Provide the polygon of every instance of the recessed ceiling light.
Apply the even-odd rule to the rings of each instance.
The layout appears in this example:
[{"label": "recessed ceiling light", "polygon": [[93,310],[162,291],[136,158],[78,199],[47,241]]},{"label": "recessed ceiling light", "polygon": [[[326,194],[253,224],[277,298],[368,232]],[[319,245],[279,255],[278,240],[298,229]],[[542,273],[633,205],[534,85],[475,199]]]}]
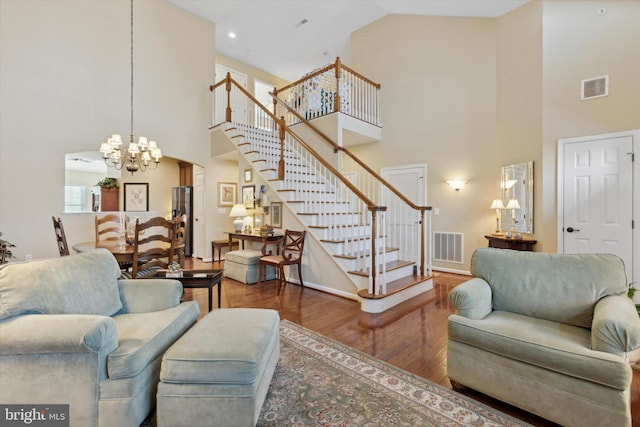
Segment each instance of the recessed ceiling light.
[{"label": "recessed ceiling light", "polygon": [[228,37],[234,39],[236,38],[236,33],[235,33],[232,31],[231,30],[228,34]]}]

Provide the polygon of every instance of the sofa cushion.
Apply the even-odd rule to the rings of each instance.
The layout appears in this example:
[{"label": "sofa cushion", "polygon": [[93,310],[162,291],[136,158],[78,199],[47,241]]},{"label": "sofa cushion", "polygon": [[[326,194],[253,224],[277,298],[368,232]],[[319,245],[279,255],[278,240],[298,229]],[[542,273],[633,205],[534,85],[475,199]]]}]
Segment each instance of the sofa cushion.
[{"label": "sofa cushion", "polygon": [[[492,309],[508,311],[583,327],[591,327],[595,303],[602,298],[611,295],[624,295],[627,289],[627,281],[624,266],[621,259],[615,255],[603,254],[567,254],[526,252],[489,248],[480,248],[475,251],[471,260],[471,272],[473,276],[484,279],[492,289]],[[571,304],[567,304],[567,298],[571,299]]]},{"label": "sofa cushion", "polygon": [[481,320],[473,320],[457,315],[451,315],[448,324],[449,338],[504,357],[537,366],[566,375],[587,380],[621,390],[625,389],[631,381],[629,369],[625,360],[618,355],[590,350],[590,333],[588,329],[502,311],[495,311]]},{"label": "sofa cushion", "polygon": [[121,314],[114,316],[118,333],[118,348],[108,356],[107,367],[109,379],[131,378],[140,373],[146,366],[163,353],[186,331],[195,323],[199,314],[199,309],[197,301],[190,301],[168,309],[159,311],[129,314]]},{"label": "sofa cushion", "polygon": [[96,249],[96,250],[75,255],[24,262],[10,263],[0,266],[0,319],[26,313],[59,314],[89,314],[110,316],[117,312],[122,306],[119,294],[117,279],[120,274],[120,269],[113,255],[107,249]]}]

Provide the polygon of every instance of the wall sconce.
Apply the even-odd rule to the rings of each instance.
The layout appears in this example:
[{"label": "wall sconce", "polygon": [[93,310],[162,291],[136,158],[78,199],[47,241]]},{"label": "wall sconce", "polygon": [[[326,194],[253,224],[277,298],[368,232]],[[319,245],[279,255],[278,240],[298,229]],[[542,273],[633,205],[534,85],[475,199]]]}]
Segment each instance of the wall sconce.
[{"label": "wall sconce", "polygon": [[500,233],[500,211],[501,209],[505,209],[505,207],[501,199],[494,199],[491,204],[490,209],[495,209],[496,213],[496,233]]},{"label": "wall sconce", "polygon": [[456,191],[458,191],[464,187],[467,182],[467,180],[461,180],[457,179],[459,180],[447,180],[446,182]]}]

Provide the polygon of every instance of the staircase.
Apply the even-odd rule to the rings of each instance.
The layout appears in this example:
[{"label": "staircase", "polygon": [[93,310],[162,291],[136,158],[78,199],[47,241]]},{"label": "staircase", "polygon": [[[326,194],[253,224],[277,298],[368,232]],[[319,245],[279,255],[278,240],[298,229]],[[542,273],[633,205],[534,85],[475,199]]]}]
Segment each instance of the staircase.
[{"label": "staircase", "polygon": [[[322,156],[286,124],[284,116],[280,120],[228,76],[210,89],[214,94],[214,124],[212,131],[221,134],[255,170],[290,211],[296,215],[310,233],[351,280],[364,312],[378,313],[424,292],[432,287],[430,229],[430,208],[413,206],[366,166],[360,163],[359,170],[353,170],[359,161],[346,162],[353,157],[347,150],[332,146],[335,158],[327,160],[327,155]],[[300,114],[281,101],[281,110],[298,117],[297,123],[314,128]],[[318,142],[327,138],[316,130]]]}]

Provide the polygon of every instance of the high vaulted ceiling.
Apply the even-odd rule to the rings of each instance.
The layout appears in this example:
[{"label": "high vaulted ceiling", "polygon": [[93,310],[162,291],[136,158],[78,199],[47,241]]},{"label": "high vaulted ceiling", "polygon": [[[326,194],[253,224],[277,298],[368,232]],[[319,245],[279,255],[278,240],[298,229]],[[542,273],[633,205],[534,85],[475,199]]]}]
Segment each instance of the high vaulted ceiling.
[{"label": "high vaulted ceiling", "polygon": [[[388,14],[403,14],[494,18],[502,15],[525,4],[528,0],[169,0],[173,3],[216,24],[216,51],[225,55],[291,81],[299,79],[304,73],[333,62],[339,55],[348,66],[350,57],[350,33]],[[237,38],[229,38],[229,32],[235,33]]]}]

